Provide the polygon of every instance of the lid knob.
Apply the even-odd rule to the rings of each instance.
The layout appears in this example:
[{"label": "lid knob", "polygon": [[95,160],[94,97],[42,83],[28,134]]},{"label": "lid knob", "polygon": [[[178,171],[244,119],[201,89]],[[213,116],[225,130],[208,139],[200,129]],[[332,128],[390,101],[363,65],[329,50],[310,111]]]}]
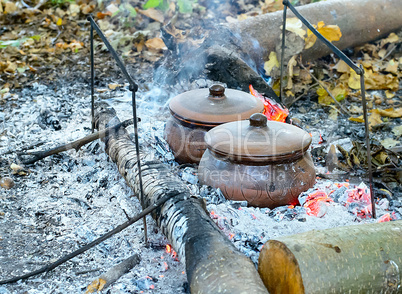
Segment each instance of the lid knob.
[{"label": "lid knob", "polygon": [[218,99],[220,98],[221,99],[225,97],[225,89],[222,85],[214,84],[216,85],[212,85],[209,89],[209,98]]},{"label": "lid knob", "polygon": [[267,117],[264,115],[260,113],[254,113],[256,114],[252,114],[249,119],[250,123],[250,126],[259,127],[266,127],[267,125]]}]

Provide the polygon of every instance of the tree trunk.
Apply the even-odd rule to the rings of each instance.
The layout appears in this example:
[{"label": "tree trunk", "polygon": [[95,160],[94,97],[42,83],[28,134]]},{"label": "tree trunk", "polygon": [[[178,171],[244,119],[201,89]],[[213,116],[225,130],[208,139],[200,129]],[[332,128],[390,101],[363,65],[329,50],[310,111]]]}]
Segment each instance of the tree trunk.
[{"label": "tree trunk", "polygon": [[259,258],[259,272],[270,293],[398,293],[402,293],[402,270],[402,221],[389,222],[341,227],[319,231],[314,230],[306,233],[288,236],[269,241],[264,245]]},{"label": "tree trunk", "polygon": [[[142,160],[142,168],[144,199],[139,199],[145,208],[167,194],[177,195],[169,200],[152,214],[158,225],[169,240],[183,262],[185,260],[187,276],[192,293],[268,293],[263,284],[254,265],[249,258],[240,253],[210,218],[205,206],[203,199],[192,195],[185,184],[171,172],[167,166],[157,161],[146,161]],[[136,195],[140,195],[139,190],[137,163],[135,147],[125,129],[121,129],[117,132],[104,139],[106,152],[117,165],[120,172]],[[99,130],[105,129],[107,122],[111,125],[118,124],[119,120],[112,109],[101,108],[97,116],[96,124]]]},{"label": "tree trunk", "polygon": [[[327,25],[339,25],[342,35],[339,41],[332,43],[342,50],[349,47],[354,47],[374,40],[387,35],[392,32],[402,28],[402,0],[361,0],[357,1],[345,0],[330,0],[309,4],[296,8],[310,23],[315,24],[322,20]],[[230,25],[230,29],[235,32],[239,32],[241,36],[247,40],[255,39],[265,51],[264,60],[268,60],[269,53],[280,48],[281,40],[281,31],[283,11],[279,11],[254,17]],[[303,51],[303,55],[305,59],[315,59],[327,55],[332,52],[322,43],[318,39],[312,48]],[[254,45],[249,41],[249,48],[244,48],[245,52],[253,49]],[[295,17],[292,12],[288,10],[288,17]],[[287,42],[287,47],[292,47],[291,43]],[[307,29],[303,24],[303,29]]]}]

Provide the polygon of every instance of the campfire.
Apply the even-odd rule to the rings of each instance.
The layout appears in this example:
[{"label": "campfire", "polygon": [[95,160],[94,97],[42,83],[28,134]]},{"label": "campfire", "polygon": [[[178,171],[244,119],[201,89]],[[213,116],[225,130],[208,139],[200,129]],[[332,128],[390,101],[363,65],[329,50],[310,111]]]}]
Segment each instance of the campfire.
[{"label": "campfire", "polygon": [[[115,97],[95,104],[94,79],[92,75],[92,134],[68,144],[46,151],[30,151],[22,155],[34,157],[26,165],[72,148],[77,150],[95,139],[101,139],[103,143],[91,143],[88,154],[76,156],[86,172],[74,168],[74,159],[58,158],[63,173],[74,173],[74,180],[66,181],[71,187],[77,180],[77,197],[69,197],[71,192],[57,183],[44,193],[39,193],[40,187],[54,180],[49,175],[42,179],[39,171],[31,176],[41,183],[28,183],[34,187],[39,186],[33,195],[36,200],[27,192],[27,215],[31,208],[36,219],[45,218],[48,224],[56,223],[59,231],[49,234],[45,229],[38,242],[67,241],[73,252],[44,266],[38,270],[1,282],[10,283],[49,271],[99,244],[94,258],[88,257],[78,265],[98,263],[113,268],[104,273],[99,269],[83,271],[77,275],[99,272],[100,276],[87,287],[88,293],[114,287],[111,291],[164,292],[183,292],[209,293],[249,291],[259,293],[273,292],[292,293],[313,292],[328,281],[328,289],[361,289],[369,291],[372,283],[375,289],[399,290],[400,284],[399,236],[402,205],[393,195],[373,198],[372,189],[360,180],[331,180],[329,168],[315,165],[320,158],[315,142],[325,148],[326,131],[314,138],[313,131],[291,125],[291,111],[264,92],[259,93],[257,83],[250,81],[249,90],[251,94],[231,88],[219,81],[208,79],[183,86],[186,91],[170,88],[168,95],[172,102],[169,109],[152,97],[158,89],[146,90],[130,77],[113,48],[109,48],[128,82]],[[92,210],[97,214],[98,202],[105,206],[110,202],[114,206],[106,212],[111,221],[92,219],[91,230],[81,224],[81,215],[90,216]],[[225,116],[220,112],[209,113],[209,108],[195,102],[198,93],[208,103],[219,107],[228,96],[240,93],[240,98],[220,108],[225,112],[234,104],[234,111]],[[219,178],[230,178],[223,185],[207,182],[203,175],[206,156],[211,156],[207,166],[219,167]],[[248,148],[242,149],[236,144],[225,145],[225,137],[216,135],[217,130],[223,130],[238,142],[247,137]],[[63,122],[56,119],[48,112],[42,112],[43,121],[57,130],[63,129]],[[123,240],[108,239],[142,219],[143,226],[135,225],[129,233],[125,231]],[[32,172],[22,165],[11,165],[16,175],[25,176]],[[59,203],[51,206],[54,199],[68,202],[54,217],[47,210],[58,210]],[[131,194],[136,195],[143,210],[138,211],[130,198]],[[48,163],[34,166],[46,175]],[[120,253],[134,250],[136,254],[124,259]],[[241,133],[243,129],[252,129],[257,136]],[[90,15],[91,28],[101,32]],[[174,99],[186,93],[191,93],[178,103]],[[66,227],[75,240],[67,240]],[[126,182],[116,180],[118,171]],[[345,273],[336,270],[344,266],[349,268]],[[91,192],[85,186],[88,182],[94,186]],[[63,282],[67,284],[72,278],[63,276]],[[120,103],[132,102],[132,109]],[[147,214],[153,215],[154,222],[146,219]],[[267,136],[267,130],[274,131],[275,136]],[[276,139],[279,143],[266,152]],[[71,203],[82,208],[69,209]],[[98,177],[97,182],[91,182],[91,177]],[[313,150],[315,163],[309,155]],[[261,133],[268,142],[260,140]],[[20,225],[35,227],[34,223]],[[94,156],[94,160],[81,157]],[[228,132],[235,128],[239,133]],[[360,251],[352,250],[355,244]],[[107,186],[112,179],[115,184]],[[361,256],[370,256],[362,261]],[[252,62],[247,59],[248,68]],[[103,162],[108,168],[102,169]],[[374,218],[377,209],[378,218]]]}]

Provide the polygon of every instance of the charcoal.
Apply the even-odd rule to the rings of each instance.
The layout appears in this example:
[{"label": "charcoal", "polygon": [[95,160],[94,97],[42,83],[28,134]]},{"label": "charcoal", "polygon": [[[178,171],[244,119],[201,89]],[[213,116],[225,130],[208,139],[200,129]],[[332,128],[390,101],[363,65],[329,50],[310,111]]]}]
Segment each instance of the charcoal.
[{"label": "charcoal", "polygon": [[342,187],[336,190],[331,194],[330,195],[333,200],[338,203],[340,198],[344,195],[346,190],[347,190],[347,187],[343,186]]},{"label": "charcoal", "polygon": [[52,127],[56,130],[60,130],[61,128],[61,126],[58,118],[55,113],[54,113],[47,109],[43,110],[42,109],[38,118],[38,123],[42,129],[46,129],[47,126],[51,126]]}]

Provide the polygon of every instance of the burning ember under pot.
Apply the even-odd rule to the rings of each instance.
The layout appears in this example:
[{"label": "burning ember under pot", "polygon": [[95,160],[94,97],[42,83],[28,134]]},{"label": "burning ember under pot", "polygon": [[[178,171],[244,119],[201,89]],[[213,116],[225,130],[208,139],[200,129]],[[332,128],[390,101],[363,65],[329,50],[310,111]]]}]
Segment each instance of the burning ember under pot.
[{"label": "burning ember under pot", "polygon": [[262,112],[264,108],[263,103],[257,98],[247,93],[241,91],[230,89],[226,89],[220,85],[214,85],[209,88],[194,90],[183,93],[173,98],[169,105],[172,116],[167,122],[164,135],[174,154],[177,161],[181,163],[199,163],[203,153],[206,149],[206,145],[204,139],[205,134],[212,128],[224,123],[247,119],[252,114],[258,112]]},{"label": "burning ember under pot", "polygon": [[201,160],[198,171],[200,183],[219,188],[227,199],[238,201],[247,201],[249,205],[254,206],[274,208],[278,206],[290,204],[298,204],[298,195],[313,186],[315,181],[315,171],[311,157],[307,150],[311,142],[311,136],[300,128],[285,123],[270,121],[262,114],[256,113],[251,116],[249,120],[226,123],[214,128],[207,133],[205,140],[208,148]]}]

